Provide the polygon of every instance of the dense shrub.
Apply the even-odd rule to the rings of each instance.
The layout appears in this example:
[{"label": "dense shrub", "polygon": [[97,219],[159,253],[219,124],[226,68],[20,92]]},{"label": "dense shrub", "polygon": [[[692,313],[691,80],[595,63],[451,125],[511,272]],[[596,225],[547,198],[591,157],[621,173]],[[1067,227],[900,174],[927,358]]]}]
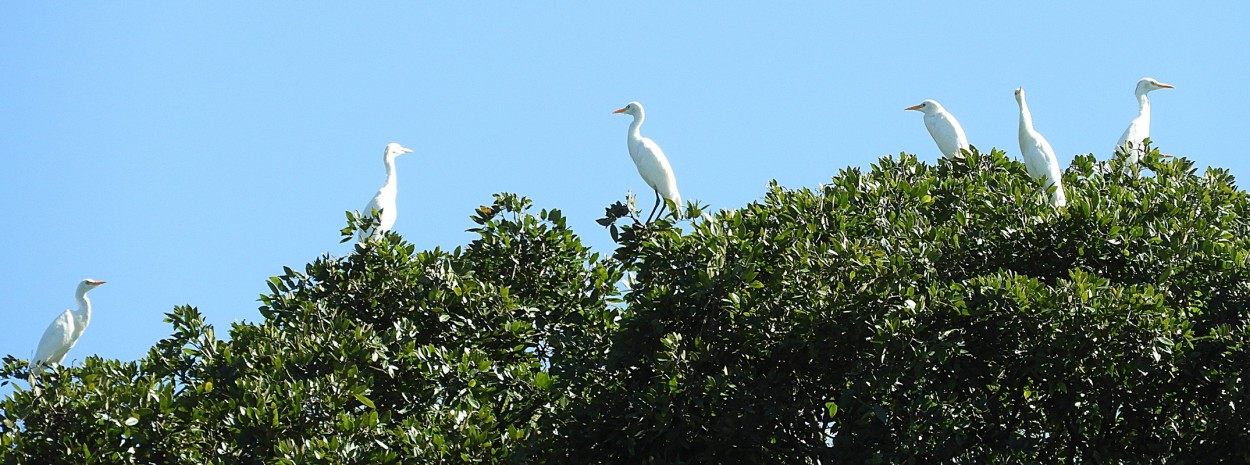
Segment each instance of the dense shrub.
[{"label": "dense shrub", "polygon": [[1197,174],[1188,160],[1148,155],[1146,174],[1081,155],[1064,174],[1069,206],[1052,210],[1018,161],[974,151],[930,166],[908,155],[884,158],[867,170],[846,169],[821,188],[792,190],[773,185],[759,202],[703,216],[698,205],[687,206],[692,222],[640,224],[631,205],[616,204],[603,220],[619,248],[603,259],[583,245],[558,210],[534,211],[527,199],[504,193],[472,215],[478,239],[460,249],[419,252],[395,233],[362,245],[347,257],[328,257],[271,279],[258,323],[236,323],[223,341],[192,307],[179,307],[168,315],[174,332],[137,362],[92,358],[31,380],[26,362],[8,357],[1,372],[18,390],[0,403],[0,463],[1244,463],[1250,460],[1250,404],[1244,378],[1250,362],[1250,203],[1225,169]]}]

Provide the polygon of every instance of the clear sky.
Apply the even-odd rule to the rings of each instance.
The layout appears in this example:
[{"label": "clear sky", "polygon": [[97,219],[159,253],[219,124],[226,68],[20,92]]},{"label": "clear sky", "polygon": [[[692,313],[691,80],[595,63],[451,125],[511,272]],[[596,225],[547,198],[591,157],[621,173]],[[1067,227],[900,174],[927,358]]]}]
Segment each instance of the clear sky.
[{"label": "clear sky", "polygon": [[1152,137],[1164,151],[1230,170],[1241,179],[1250,173],[1245,147],[1250,3],[1143,2],[976,2],[973,8],[950,2],[643,2],[376,2],[341,4],[293,2],[6,2],[0,5],[0,240],[5,247],[0,272],[0,353],[29,358],[47,323],[73,303],[73,288],[85,276],[110,281],[90,294],[96,307],[90,327],[66,360],[74,364],[91,354],[134,360],[170,331],[161,316],[180,303],[197,306],[224,337],[231,322],[260,320],[257,298],[285,264],[299,269],[323,253],[346,254],[351,246],[338,243],[345,210],[362,208],[383,181],[382,147],[393,140],[416,150],[399,158],[399,232],[422,248],[452,248],[470,241],[471,211],[502,190],[528,195],[541,207],[562,209],[581,236],[599,251],[611,251],[608,234],[593,221],[630,189],[651,200],[626,152],[627,116],[609,114],[633,99],[644,103],[648,118],[642,132],[664,147],[685,197],[719,208],[739,207],[761,196],[770,178],[792,188],[817,186],[845,167],[865,167],[882,156],[907,151],[932,162],[938,152],[918,114],[902,108],[935,98],[960,120],[974,146],[1017,152],[1015,86],[1025,86],[1038,130],[1050,140],[1065,167],[1075,154],[1094,153],[1104,160],[1137,109],[1132,90],[1139,77],[1152,76],[1177,88],[1154,91]]}]

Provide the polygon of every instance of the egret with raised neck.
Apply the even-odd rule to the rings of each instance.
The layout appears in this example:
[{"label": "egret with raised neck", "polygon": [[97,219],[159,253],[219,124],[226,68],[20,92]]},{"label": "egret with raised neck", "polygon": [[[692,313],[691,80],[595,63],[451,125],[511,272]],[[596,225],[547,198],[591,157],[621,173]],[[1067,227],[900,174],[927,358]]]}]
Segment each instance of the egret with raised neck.
[{"label": "egret with raised neck", "polygon": [[679,217],[681,216],[682,201],[677,185],[674,173],[664,153],[654,141],[640,135],[640,127],[645,119],[645,112],[642,105],[634,101],[612,113],[630,115],[634,118],[627,133],[627,145],[628,151],[640,174],[644,180],[656,193],[656,202],[647,220],[648,224],[657,213],[661,216],[667,205],[662,199],[666,199],[673,202],[676,210],[674,214]]},{"label": "egret with raised neck", "polygon": [[1066,205],[1066,197],[1062,184],[1062,175],[1054,150],[1045,138],[1035,130],[1032,117],[1026,101],[1023,87],[1015,89],[1015,98],[1019,105],[1020,113],[1018,136],[1021,152],[1029,175],[1035,179],[1041,178],[1043,189],[1048,189],[1053,185],[1055,190],[1050,197],[1050,206],[1059,207]]},{"label": "egret with raised neck", "polygon": [[91,301],[86,295],[90,291],[106,282],[89,279],[83,279],[76,288],[75,297],[77,304],[77,310],[66,310],[50,323],[41,338],[32,361],[32,366],[41,367],[48,367],[61,364],[68,352],[82,336],[90,321],[92,308]]},{"label": "egret with raised neck", "polygon": [[1151,108],[1147,94],[1155,90],[1175,87],[1169,84],[1162,83],[1150,77],[1144,77],[1138,81],[1135,90],[1135,95],[1139,105],[1139,112],[1120,137],[1116,145],[1116,152],[1123,151],[1128,154],[1125,164],[1135,164],[1144,151],[1144,139],[1148,138],[1150,133]]},{"label": "egret with raised neck", "polygon": [[397,219],[397,178],[395,161],[400,155],[414,151],[397,143],[392,142],[387,145],[384,151],[384,162],[386,170],[386,181],[364,208],[361,214],[370,215],[376,210],[379,216],[377,226],[361,233],[360,240],[378,236],[385,232],[390,231]]}]

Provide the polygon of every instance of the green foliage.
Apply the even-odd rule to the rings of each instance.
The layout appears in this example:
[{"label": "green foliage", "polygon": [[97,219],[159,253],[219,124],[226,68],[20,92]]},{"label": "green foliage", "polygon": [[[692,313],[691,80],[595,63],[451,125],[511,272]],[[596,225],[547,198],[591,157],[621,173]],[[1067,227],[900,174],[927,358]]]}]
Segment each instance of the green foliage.
[{"label": "green foliage", "polygon": [[[1250,203],[1225,169],[1197,174],[1190,161],[1149,154],[1141,161],[1153,176],[1081,155],[1065,173],[1068,207],[1052,209],[1020,164],[996,150],[927,165],[908,155],[884,158],[866,170],[845,169],[818,190],[771,187],[761,200],[736,210],[705,214],[697,203],[674,215],[643,225],[632,199],[610,206],[600,222],[618,244],[611,257],[601,258],[584,246],[558,210],[534,210],[528,199],[503,193],[471,216],[478,238],[462,249],[419,252],[394,232],[360,243],[348,257],[327,257],[270,279],[258,323],[235,323],[222,341],[194,308],[179,307],[167,316],[174,330],[141,360],[126,363],[90,357],[80,366],[53,370],[33,380],[26,362],[8,356],[0,373],[17,391],[0,402],[0,463],[1216,463],[1250,462],[1250,393],[1243,382],[1250,362]],[[350,213],[344,239],[373,222]]]}]

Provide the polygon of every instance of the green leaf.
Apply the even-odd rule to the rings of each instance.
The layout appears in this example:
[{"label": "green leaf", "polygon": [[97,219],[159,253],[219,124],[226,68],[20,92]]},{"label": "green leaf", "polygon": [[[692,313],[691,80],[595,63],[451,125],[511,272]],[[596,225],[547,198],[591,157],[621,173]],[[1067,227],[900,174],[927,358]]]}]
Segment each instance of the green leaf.
[{"label": "green leaf", "polygon": [[362,404],[371,409],[376,408],[372,400],[362,394],[358,393],[353,393],[353,396]]}]

